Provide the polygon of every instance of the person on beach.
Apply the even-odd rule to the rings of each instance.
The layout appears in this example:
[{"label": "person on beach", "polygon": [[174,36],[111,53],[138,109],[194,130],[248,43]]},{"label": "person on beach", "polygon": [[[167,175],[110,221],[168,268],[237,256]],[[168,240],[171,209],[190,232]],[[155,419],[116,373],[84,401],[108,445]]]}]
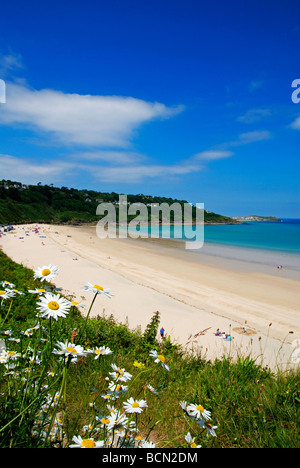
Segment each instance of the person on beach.
[{"label": "person on beach", "polygon": [[163,327],[160,329],[160,333],[162,340],[164,337],[164,333],[165,331]]}]

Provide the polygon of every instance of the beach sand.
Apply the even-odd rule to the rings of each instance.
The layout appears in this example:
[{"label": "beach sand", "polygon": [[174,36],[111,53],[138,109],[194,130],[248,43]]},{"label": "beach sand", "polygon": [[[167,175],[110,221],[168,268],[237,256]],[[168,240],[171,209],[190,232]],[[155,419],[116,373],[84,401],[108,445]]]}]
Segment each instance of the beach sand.
[{"label": "beach sand", "polygon": [[[112,314],[117,321],[127,323],[132,330],[139,326],[143,332],[154,312],[159,310],[161,319],[160,323],[173,342],[186,346],[186,350],[198,349],[208,359],[220,358],[224,355],[250,355],[260,364],[267,365],[272,368],[298,366],[297,359],[293,359],[296,340],[300,338],[300,273],[298,259],[282,255],[276,256],[263,252],[208,245],[198,251],[184,250],[184,243],[172,240],[144,239],[98,239],[95,226],[73,226],[39,225],[39,235],[31,230],[37,225],[22,225],[0,238],[0,245],[3,251],[16,262],[33,269],[48,264],[58,265],[60,270],[54,282],[57,287],[62,287],[63,293],[86,305],[83,311],[87,311],[92,299],[92,293],[83,292],[82,286],[86,281],[113,290],[114,296],[110,299],[103,295],[97,297],[91,316]],[[231,343],[215,335],[216,329],[232,335]],[[277,263],[285,267],[281,270],[277,269]]]}]

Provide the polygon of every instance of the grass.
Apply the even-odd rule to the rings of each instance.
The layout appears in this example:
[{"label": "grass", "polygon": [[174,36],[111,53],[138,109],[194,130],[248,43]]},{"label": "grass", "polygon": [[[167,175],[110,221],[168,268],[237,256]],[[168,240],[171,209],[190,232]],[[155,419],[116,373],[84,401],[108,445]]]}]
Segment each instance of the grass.
[{"label": "grass", "polygon": [[[127,418],[125,424],[115,427],[127,442],[139,444],[152,442],[157,447],[190,448],[185,436],[189,433],[196,444],[206,448],[294,448],[299,447],[300,370],[272,373],[269,368],[260,366],[248,356],[232,359],[223,357],[211,362],[194,353],[186,354],[182,348],[168,340],[156,340],[159,323],[159,313],[155,313],[144,334],[140,329],[130,330],[126,324],[116,322],[113,317],[107,317],[99,307],[96,297],[93,308],[98,314],[97,318],[85,320],[75,305],[71,307],[66,317],[56,320],[47,320],[36,316],[38,297],[27,290],[41,287],[46,284],[34,279],[32,271],[11,261],[6,255],[0,252],[0,280],[14,283],[16,289],[25,293],[2,301],[1,308],[0,339],[4,340],[6,347],[0,367],[0,448],[23,448],[67,447],[74,444],[74,436],[88,440],[101,441],[106,446],[117,441],[116,434],[102,422],[112,416],[108,405],[114,406],[116,412]],[[81,346],[85,350],[105,346],[113,352],[96,359],[94,354],[73,358],[54,354],[52,349],[57,348],[57,342],[71,341],[73,336],[72,346]],[[202,419],[197,421],[183,410],[180,401],[201,406],[212,413],[210,423],[215,427],[216,437],[208,435]],[[124,404],[131,396],[136,401],[146,400],[148,406],[140,413],[124,413]],[[109,382],[129,387],[126,393],[106,399]],[[131,374],[131,378],[125,382],[113,380],[109,373],[113,371],[113,364]],[[164,357],[169,371],[162,366],[162,361],[155,362],[149,353],[155,350]],[[157,390],[157,395],[148,390],[148,383]],[[23,335],[24,330],[32,329],[35,325],[39,327]],[[88,425],[94,425],[93,429],[82,429]],[[130,430],[130,424],[135,425],[135,430]],[[13,353],[18,353],[14,360]]]}]

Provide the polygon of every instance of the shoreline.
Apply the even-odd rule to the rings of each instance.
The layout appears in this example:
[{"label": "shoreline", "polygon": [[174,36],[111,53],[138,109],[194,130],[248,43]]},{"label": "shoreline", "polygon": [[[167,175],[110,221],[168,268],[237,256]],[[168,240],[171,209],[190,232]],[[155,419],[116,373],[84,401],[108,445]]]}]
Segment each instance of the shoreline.
[{"label": "shoreline", "polygon": [[[97,239],[95,226],[39,225],[43,239],[31,231],[33,225],[18,225],[15,230],[1,238],[0,245],[5,253],[16,262],[33,269],[43,264],[56,264],[61,268],[55,285],[63,288],[63,293],[73,295],[88,306],[90,297],[82,292],[82,284],[87,281],[99,284],[114,291],[115,295],[111,300],[100,296],[94,315],[101,314],[104,308],[106,314],[113,314],[116,320],[129,323],[130,328],[140,327],[143,331],[156,310],[160,310],[161,322],[173,341],[185,346],[189,342],[188,349],[199,348],[210,360],[228,353],[232,355],[244,354],[261,359],[270,367],[286,365],[293,352],[292,342],[300,337],[299,306],[299,292],[300,271],[288,269],[279,272],[274,265],[228,257],[229,253],[224,248],[222,257],[220,251],[197,253],[183,249],[177,241],[164,239]],[[217,328],[232,335],[234,341],[228,342],[214,335]],[[245,325],[248,333],[242,333]]]}]

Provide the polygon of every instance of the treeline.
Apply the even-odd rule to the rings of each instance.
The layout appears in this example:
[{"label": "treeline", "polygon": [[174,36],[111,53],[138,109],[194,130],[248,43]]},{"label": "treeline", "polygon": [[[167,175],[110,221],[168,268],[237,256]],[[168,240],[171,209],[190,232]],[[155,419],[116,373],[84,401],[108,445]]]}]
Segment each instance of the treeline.
[{"label": "treeline", "polygon": [[[96,210],[99,203],[108,202],[115,204],[118,211],[119,194],[115,192],[98,192],[93,190],[69,188],[65,187],[58,188],[53,186],[53,184],[43,186],[40,182],[36,185],[26,185],[19,182],[4,179],[0,181],[0,224],[10,224],[39,222],[48,223],[80,223],[95,222],[99,220]],[[164,197],[139,194],[127,194],[127,200],[128,204],[137,203],[142,203],[148,206],[165,203],[171,205],[176,202],[182,205],[188,201]],[[232,222],[231,218],[226,217],[215,213],[204,211],[204,221],[207,223],[227,223]],[[196,219],[196,208],[193,206],[193,219]]]}]

